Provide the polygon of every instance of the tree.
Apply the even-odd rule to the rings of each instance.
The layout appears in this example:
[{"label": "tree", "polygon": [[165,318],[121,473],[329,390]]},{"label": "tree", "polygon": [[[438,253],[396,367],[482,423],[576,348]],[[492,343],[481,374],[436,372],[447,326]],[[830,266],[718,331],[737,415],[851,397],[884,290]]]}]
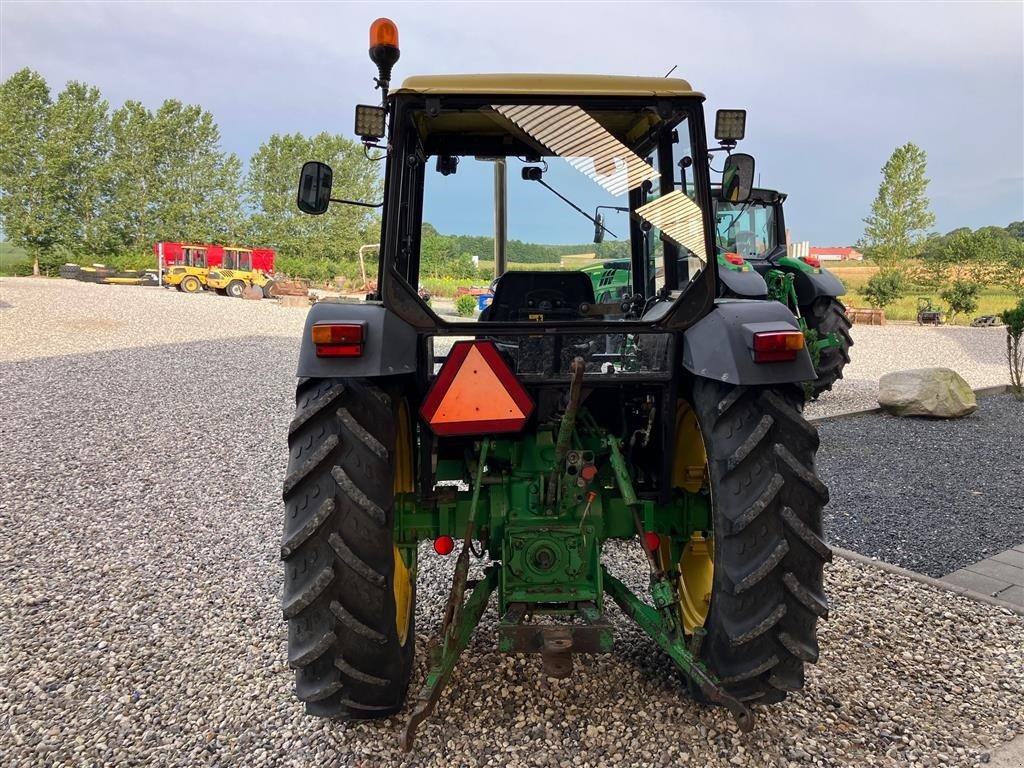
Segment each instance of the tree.
[{"label": "tree", "polygon": [[1014,241],[1002,254],[1002,258],[997,268],[997,281],[1006,286],[1017,298],[1024,298],[1024,241]]},{"label": "tree", "polygon": [[978,296],[982,288],[980,284],[966,280],[954,280],[947,289],[941,292],[940,297],[949,303],[951,320],[958,314],[972,314],[978,307]]},{"label": "tree", "polygon": [[49,87],[40,75],[27,68],[18,71],[0,85],[0,224],[7,240],[26,249],[34,259],[51,245],[51,233],[44,224],[45,207],[41,182],[43,175],[43,158],[42,151],[46,130],[47,115],[51,105]]},{"label": "tree", "polygon": [[372,203],[379,202],[382,191],[380,166],[367,158],[362,147],[358,143],[337,135],[322,133],[311,138],[300,134],[272,135],[252,156],[245,186],[248,201],[253,210],[250,227],[254,244],[272,246],[286,257],[335,262],[345,258],[355,260],[359,246],[379,240],[379,215],[376,209],[335,203],[324,215],[312,216],[299,212],[295,202],[299,175],[303,162],[316,158],[333,167],[333,197]]},{"label": "tree", "polygon": [[241,224],[243,217],[241,203],[242,187],[240,162],[235,155],[223,153],[220,148],[220,133],[212,115],[197,105],[185,105],[176,100],[166,100],[155,114],[148,134],[154,180],[151,198],[155,216],[150,239],[232,243],[243,235]]},{"label": "tree", "polygon": [[863,292],[871,306],[877,308],[884,308],[902,298],[906,290],[905,280],[899,272],[892,271],[875,273],[868,281]]},{"label": "tree", "polygon": [[111,115],[112,146],[109,161],[109,195],[104,209],[112,240],[117,246],[137,251],[147,248],[155,239],[155,191],[159,183],[156,173],[156,163],[152,143],[154,128],[154,115],[138,101],[128,101]]},{"label": "tree", "polygon": [[929,180],[925,177],[926,153],[914,144],[909,142],[894,151],[882,169],[883,179],[870,214],[864,221],[866,225],[863,240],[866,253],[878,263],[882,271],[903,270],[906,260],[914,256],[924,233],[935,224],[935,217],[930,211],[926,190]]},{"label": "tree", "polygon": [[47,113],[45,137],[42,146],[42,176],[40,181],[45,207],[42,217],[49,232],[50,244],[60,250],[75,253],[106,253],[109,242],[107,223],[101,215],[101,207],[106,195],[109,169],[107,161],[110,147],[110,127],[107,103],[96,88],[77,81],[70,81]]}]

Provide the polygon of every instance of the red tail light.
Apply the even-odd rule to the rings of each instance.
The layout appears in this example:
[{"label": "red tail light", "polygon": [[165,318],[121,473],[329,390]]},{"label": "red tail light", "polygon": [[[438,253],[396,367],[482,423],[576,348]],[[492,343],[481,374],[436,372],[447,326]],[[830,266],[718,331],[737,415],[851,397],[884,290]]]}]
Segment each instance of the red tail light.
[{"label": "red tail light", "polygon": [[433,547],[436,553],[443,556],[449,555],[454,550],[454,542],[451,536],[443,535],[435,539],[433,543]]},{"label": "red tail light", "polygon": [[311,335],[318,357],[358,357],[362,356],[365,339],[365,323],[354,323],[352,324],[317,324],[312,327]]},{"label": "red tail light", "polygon": [[790,361],[795,360],[799,351],[803,349],[805,344],[803,332],[794,330],[795,331],[776,331],[755,333],[753,337],[753,356],[754,362],[760,363]]},{"label": "red tail light", "polygon": [[802,259],[805,263],[814,268],[821,268],[820,259],[816,256],[803,256]]},{"label": "red tail light", "polygon": [[724,253],[724,259],[731,264],[739,266],[743,265],[745,262],[744,258],[740,255],[736,253]]},{"label": "red tail light", "polygon": [[650,552],[656,552],[660,545],[660,538],[657,533],[649,532],[644,532],[644,540],[645,548]]}]

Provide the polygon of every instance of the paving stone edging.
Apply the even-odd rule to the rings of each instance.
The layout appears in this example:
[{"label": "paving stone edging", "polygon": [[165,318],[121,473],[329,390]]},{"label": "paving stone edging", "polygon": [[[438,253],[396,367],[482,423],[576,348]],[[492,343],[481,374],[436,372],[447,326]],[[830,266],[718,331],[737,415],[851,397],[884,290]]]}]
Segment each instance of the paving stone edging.
[{"label": "paving stone edging", "polygon": [[979,602],[1002,608],[1024,617],[1024,608],[1002,600],[947,582],[845,549],[832,546],[833,553],[845,559],[871,566],[933,587],[960,595]]}]

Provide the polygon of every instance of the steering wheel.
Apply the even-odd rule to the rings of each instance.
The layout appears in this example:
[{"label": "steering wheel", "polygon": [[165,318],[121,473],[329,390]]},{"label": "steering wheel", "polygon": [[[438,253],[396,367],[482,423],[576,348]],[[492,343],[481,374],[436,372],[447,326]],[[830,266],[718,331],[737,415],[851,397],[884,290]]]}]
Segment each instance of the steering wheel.
[{"label": "steering wheel", "polygon": [[570,307],[564,293],[554,289],[545,288],[531,291],[525,297],[526,308],[546,311],[571,309],[577,309],[574,307]]}]

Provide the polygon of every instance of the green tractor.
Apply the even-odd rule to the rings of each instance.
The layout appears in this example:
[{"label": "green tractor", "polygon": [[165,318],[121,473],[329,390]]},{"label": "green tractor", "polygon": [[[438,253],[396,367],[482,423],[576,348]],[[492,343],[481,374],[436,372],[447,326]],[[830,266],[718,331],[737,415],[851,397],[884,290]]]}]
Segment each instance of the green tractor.
[{"label": "green tractor", "polygon": [[[787,195],[772,190],[753,189],[748,200],[741,202],[723,201],[720,186],[712,188],[716,212],[716,253],[719,281],[719,295],[723,297],[755,299],[771,298],[784,304],[794,313],[802,330],[816,370],[816,379],[803,385],[809,399],[815,399],[841,378],[853,344],[850,329],[852,325],[839,298],[845,291],[843,284],[813,257],[799,258],[787,255],[783,204]],[[592,278],[598,301],[628,300],[632,293],[631,259],[620,258],[607,260],[581,270]],[[595,232],[595,242],[602,242],[604,233],[600,229]]]},{"label": "green tractor", "polygon": [[[817,258],[809,256],[801,258],[788,255],[783,205],[787,195],[774,190],[752,189],[749,199],[742,201],[725,200],[719,187],[714,192],[718,260],[730,262],[725,272],[720,266],[724,295],[751,298],[769,297],[785,304],[793,311],[805,333],[817,376],[805,385],[808,395],[813,398],[830,389],[843,375],[843,369],[850,360],[850,351],[853,341],[850,333],[851,323],[839,298],[845,293],[845,288],[839,279],[821,265]],[[759,290],[740,270],[746,267],[764,278],[764,288]]]},{"label": "green tractor", "polygon": [[[682,79],[569,75],[455,75],[412,77],[390,91],[391,67],[398,58],[397,28],[385,18],[371,26],[371,58],[377,65],[383,105],[356,107],[356,134],[386,155],[378,288],[364,303],[319,302],[310,309],[301,343],[295,416],[289,428],[289,461],[284,483],[283,606],[296,694],[311,715],[341,719],[385,717],[403,710],[414,671],[416,581],[425,547],[456,558],[450,593],[425,680],[413,703],[402,743],[410,749],[418,725],[433,710],[493,596],[497,611],[497,647],[503,652],[539,655],[547,675],[569,675],[574,653],[614,653],[614,628],[604,612],[610,597],[683,674],[696,698],[726,707],[744,731],[753,727],[752,705],[777,703],[804,684],[804,666],[817,660],[816,622],[828,613],[821,576],[831,553],[822,536],[822,509],[829,492],[815,473],[816,429],[803,418],[801,383],[815,378],[804,335],[792,313],[778,302],[721,299],[715,258],[714,211],[701,95]],[[504,244],[509,227],[533,226],[541,210],[578,227],[579,206],[542,208],[540,187],[570,180],[630,212],[621,235],[631,254],[630,300],[598,301],[591,278],[579,271],[505,271]],[[477,321],[445,322],[417,294],[424,217],[458,204],[460,219],[474,216],[474,198],[492,196],[497,281],[493,302]],[[298,208],[322,216],[331,203],[376,204],[332,199],[332,170],[324,163],[308,162],[299,177]],[[724,162],[739,180],[736,199],[745,199],[753,182],[753,157],[734,154]],[[638,574],[617,570],[608,549],[636,546]],[[694,184],[681,185],[680,162],[693,166]]]}]

